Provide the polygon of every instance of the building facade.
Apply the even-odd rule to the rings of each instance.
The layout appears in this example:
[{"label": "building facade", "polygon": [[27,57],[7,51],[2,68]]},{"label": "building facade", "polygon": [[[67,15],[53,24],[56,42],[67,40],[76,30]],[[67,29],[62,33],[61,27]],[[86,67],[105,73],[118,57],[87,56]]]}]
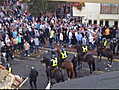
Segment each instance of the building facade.
[{"label": "building facade", "polygon": [[100,24],[104,25],[108,26],[107,25],[111,26],[115,26],[119,27],[119,4],[110,4],[96,3],[85,3],[85,6],[81,8],[83,9],[79,10],[75,7],[73,7],[73,16],[76,16],[81,17],[83,23],[85,22],[91,24]]}]

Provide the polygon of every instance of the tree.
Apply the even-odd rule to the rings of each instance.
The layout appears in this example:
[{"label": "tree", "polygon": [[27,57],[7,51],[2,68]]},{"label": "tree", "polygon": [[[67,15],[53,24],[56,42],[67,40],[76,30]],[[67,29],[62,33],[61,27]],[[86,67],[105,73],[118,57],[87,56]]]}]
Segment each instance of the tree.
[{"label": "tree", "polygon": [[0,5],[2,5],[4,1],[5,0],[0,0]]},{"label": "tree", "polygon": [[48,12],[52,13],[56,12],[57,6],[58,6],[58,2],[51,1],[41,0],[31,0],[29,4],[28,3],[29,8],[29,12],[34,15],[36,16],[41,13],[43,15],[44,15]]}]

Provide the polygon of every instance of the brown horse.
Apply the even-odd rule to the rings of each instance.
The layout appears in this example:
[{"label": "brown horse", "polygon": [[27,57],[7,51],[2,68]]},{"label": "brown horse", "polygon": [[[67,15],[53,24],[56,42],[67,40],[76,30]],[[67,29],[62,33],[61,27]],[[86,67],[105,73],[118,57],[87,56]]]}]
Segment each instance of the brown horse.
[{"label": "brown horse", "polygon": [[[70,81],[73,77],[74,72],[73,69],[73,63],[70,61],[66,60],[62,63],[61,67],[67,71],[68,76],[70,79]],[[61,52],[60,49],[57,49],[57,57],[59,61],[60,59]]]}]

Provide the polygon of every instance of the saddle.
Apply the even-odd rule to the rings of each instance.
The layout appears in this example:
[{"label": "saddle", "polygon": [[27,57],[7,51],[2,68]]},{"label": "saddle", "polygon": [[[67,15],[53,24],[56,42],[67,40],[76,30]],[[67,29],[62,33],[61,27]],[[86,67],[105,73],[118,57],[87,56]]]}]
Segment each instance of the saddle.
[{"label": "saddle", "polygon": [[103,48],[102,51],[104,51],[108,48]]},{"label": "saddle", "polygon": [[86,52],[86,54],[82,56],[83,60],[85,61],[87,54]]},{"label": "saddle", "polygon": [[53,77],[54,73],[58,68],[59,67],[55,67],[52,71],[51,69],[51,71]]},{"label": "saddle", "polygon": [[62,63],[61,65],[64,70],[64,68],[66,63],[71,63],[71,62],[65,59]]}]

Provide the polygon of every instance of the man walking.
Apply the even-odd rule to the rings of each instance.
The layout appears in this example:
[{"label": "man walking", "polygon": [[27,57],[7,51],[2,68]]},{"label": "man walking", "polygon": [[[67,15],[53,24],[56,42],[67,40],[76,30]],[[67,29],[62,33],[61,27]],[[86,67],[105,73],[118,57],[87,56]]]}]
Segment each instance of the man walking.
[{"label": "man walking", "polygon": [[33,67],[31,67],[31,70],[29,76],[30,80],[29,84],[30,82],[31,89],[33,89],[33,87],[32,82],[34,84],[35,90],[37,88],[36,81],[37,81],[38,71]]}]

